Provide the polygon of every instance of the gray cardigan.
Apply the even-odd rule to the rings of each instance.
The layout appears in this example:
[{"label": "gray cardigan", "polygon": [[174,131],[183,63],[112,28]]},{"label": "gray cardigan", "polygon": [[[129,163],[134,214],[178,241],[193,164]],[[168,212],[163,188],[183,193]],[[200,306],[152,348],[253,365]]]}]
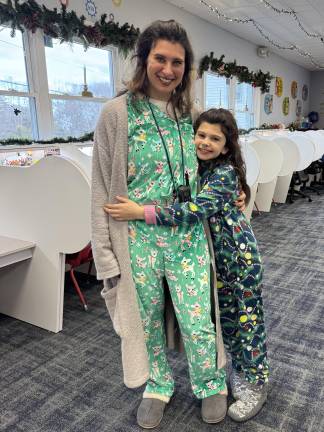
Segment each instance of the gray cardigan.
[{"label": "gray cardigan", "polygon": [[[137,387],[145,383],[149,376],[148,359],[139,309],[137,302],[135,286],[132,277],[131,264],[128,246],[128,223],[116,221],[105,213],[103,209],[104,204],[116,202],[116,195],[127,196],[128,121],[126,94],[113,99],[105,104],[97,124],[94,141],[92,165],[92,193],[91,204],[92,246],[97,272],[97,278],[104,281],[104,288],[101,293],[105,300],[115,331],[121,338],[122,361],[125,385],[129,387]],[[167,301],[166,308],[166,331],[168,347],[181,349],[181,339],[176,323],[171,301]],[[215,302],[218,360],[218,367],[225,366],[225,357],[219,320],[217,290],[214,288]],[[106,279],[121,275],[115,288],[109,289]]]}]

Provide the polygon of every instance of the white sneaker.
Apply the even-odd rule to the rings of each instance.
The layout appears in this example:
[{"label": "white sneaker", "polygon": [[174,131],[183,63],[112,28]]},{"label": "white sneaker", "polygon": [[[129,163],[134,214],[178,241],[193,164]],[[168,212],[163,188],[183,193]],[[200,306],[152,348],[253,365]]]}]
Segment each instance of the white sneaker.
[{"label": "white sneaker", "polygon": [[243,422],[248,420],[255,416],[260,411],[267,399],[267,384],[262,385],[262,386],[250,383],[245,380],[245,387],[241,386],[240,390],[236,393],[237,401],[230,406],[228,410],[228,414],[234,421],[239,422]]}]

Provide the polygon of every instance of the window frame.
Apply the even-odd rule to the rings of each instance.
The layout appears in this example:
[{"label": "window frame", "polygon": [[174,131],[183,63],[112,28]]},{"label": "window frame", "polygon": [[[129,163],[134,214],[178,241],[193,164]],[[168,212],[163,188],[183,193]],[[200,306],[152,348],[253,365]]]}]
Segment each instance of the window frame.
[{"label": "window frame", "polygon": [[[257,127],[260,125],[261,107],[261,93],[260,88],[256,87],[253,90],[253,100],[252,104],[253,114],[253,127]],[[236,77],[228,79],[230,80],[229,85],[229,109],[235,116],[235,107],[236,91],[236,87],[239,83]],[[203,73],[203,104],[204,110],[206,110],[207,92],[207,74],[223,77],[215,72],[208,71]]]},{"label": "window frame", "polygon": [[[44,32],[38,29],[35,33],[26,30],[22,33],[27,81],[29,88],[29,92],[20,92],[15,90],[9,91],[0,89],[0,96],[28,97],[33,99],[34,103],[30,104],[31,108],[31,117],[32,139],[43,139],[45,140],[54,138],[54,122],[52,104],[52,99],[69,100],[78,100],[87,103],[95,102],[104,103],[110,98],[102,97],[88,97],[68,95],[57,95],[49,93],[44,38]],[[116,95],[116,72],[115,68],[118,51],[116,47],[110,45],[99,49],[108,50],[112,52],[111,61],[113,95]],[[79,39],[74,41],[80,43]],[[6,27],[4,24],[0,27]]]},{"label": "window frame", "polygon": [[[23,49],[23,53],[25,61],[26,77],[29,90],[28,92],[24,92],[17,90],[4,90],[0,89],[0,96],[23,97],[29,98],[31,100],[30,107],[32,138],[36,140],[39,136],[39,129],[37,119],[37,107],[36,109],[37,101],[37,95],[35,92],[32,77],[31,63],[30,56],[30,49],[29,40],[28,36],[27,31],[21,33],[22,37]],[[2,23],[1,28],[5,28],[9,29],[10,27]],[[17,28],[16,33],[20,32]]]},{"label": "window frame", "polygon": [[[210,75],[220,77],[226,79],[228,78],[224,77],[214,72],[210,71],[208,72],[204,72],[203,77],[203,98],[204,104],[203,102],[204,110],[208,109],[207,108],[207,75]],[[232,94],[231,82],[230,82],[228,90],[229,94],[228,100],[229,104],[229,108],[228,108],[229,110],[231,106]]]}]

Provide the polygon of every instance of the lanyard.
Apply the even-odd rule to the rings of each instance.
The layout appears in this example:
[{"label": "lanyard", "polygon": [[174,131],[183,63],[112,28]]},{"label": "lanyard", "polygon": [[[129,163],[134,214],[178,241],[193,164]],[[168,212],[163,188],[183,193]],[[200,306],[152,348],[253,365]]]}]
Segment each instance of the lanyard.
[{"label": "lanyard", "polygon": [[[169,169],[173,185],[173,191],[174,199],[177,195],[176,190],[177,190],[175,182],[174,175],[172,169],[169,155],[166,144],[165,142],[154,113],[151,103],[148,100],[148,104],[150,108],[155,124],[160,136],[166,156]],[[185,177],[186,179],[186,183],[188,183],[188,177],[187,172],[185,175],[184,162],[184,158],[183,143],[179,124],[177,115],[174,106],[172,106],[178,131],[181,149],[182,168],[183,178],[183,184],[185,184]]]}]

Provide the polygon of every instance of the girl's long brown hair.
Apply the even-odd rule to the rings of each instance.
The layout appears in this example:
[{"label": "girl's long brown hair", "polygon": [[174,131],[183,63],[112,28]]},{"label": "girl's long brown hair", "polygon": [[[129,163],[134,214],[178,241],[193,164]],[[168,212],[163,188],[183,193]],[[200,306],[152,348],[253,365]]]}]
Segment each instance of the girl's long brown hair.
[{"label": "girl's long brown hair", "polygon": [[127,89],[132,92],[136,99],[139,94],[148,95],[148,86],[149,84],[146,71],[147,65],[147,59],[151,50],[159,40],[165,40],[174,43],[178,43],[185,49],[185,68],[182,81],[175,90],[171,96],[170,101],[174,107],[178,109],[181,115],[190,113],[192,105],[190,91],[191,93],[191,72],[194,60],[193,51],[186,32],[182,26],[174,20],[165,21],[159,20],[154,22],[141,33],[137,42],[134,57],[137,61],[135,71],[132,79],[127,84]]},{"label": "girl's long brown hair", "polygon": [[238,128],[234,117],[230,111],[222,108],[218,109],[213,108],[202,113],[197,119],[194,125],[194,132],[196,133],[200,125],[204,122],[211,124],[219,124],[226,139],[226,146],[229,151],[225,154],[220,154],[217,158],[210,161],[199,161],[199,168],[200,172],[204,171],[207,169],[211,170],[218,165],[225,163],[230,163],[234,168],[237,174],[239,181],[239,185],[246,195],[245,203],[248,203],[250,199],[250,189],[246,180],[246,167],[238,140],[239,138]]}]

